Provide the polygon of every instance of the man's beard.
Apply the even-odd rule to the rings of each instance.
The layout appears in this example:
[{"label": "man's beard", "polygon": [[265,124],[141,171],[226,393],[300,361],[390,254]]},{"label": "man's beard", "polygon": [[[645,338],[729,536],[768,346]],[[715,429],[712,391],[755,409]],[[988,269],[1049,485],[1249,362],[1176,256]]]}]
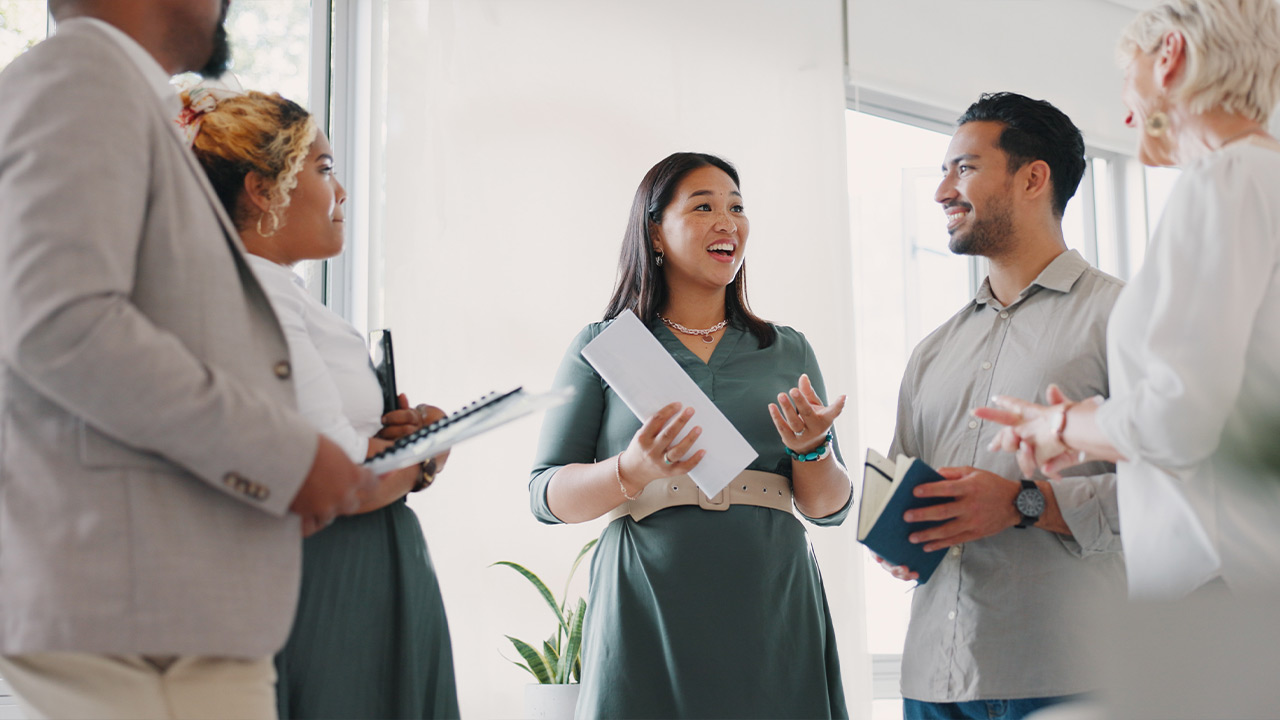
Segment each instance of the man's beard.
[{"label": "man's beard", "polygon": [[952,234],[949,243],[949,248],[953,254],[989,257],[1006,249],[1013,235],[1013,226],[1009,201],[1006,197],[988,202],[985,210],[986,218],[977,220],[968,229]]},{"label": "man's beard", "polygon": [[229,0],[224,0],[222,14],[214,33],[212,53],[202,68],[196,71],[204,78],[215,79],[224,74],[229,68],[231,61],[231,54],[229,40],[225,26],[227,11],[229,7]]}]

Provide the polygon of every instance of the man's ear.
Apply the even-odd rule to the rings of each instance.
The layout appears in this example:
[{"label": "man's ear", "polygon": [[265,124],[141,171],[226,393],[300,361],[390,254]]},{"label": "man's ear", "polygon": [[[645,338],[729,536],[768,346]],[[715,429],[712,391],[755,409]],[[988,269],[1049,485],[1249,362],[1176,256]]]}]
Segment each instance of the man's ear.
[{"label": "man's ear", "polygon": [[269,212],[272,205],[270,195],[269,186],[265,178],[255,171],[249,171],[244,178],[242,195],[252,208],[256,208],[258,214]]},{"label": "man's ear", "polygon": [[1023,167],[1019,174],[1021,182],[1021,188],[1026,198],[1033,199],[1052,194],[1051,171],[1049,166],[1044,160],[1034,160]]}]

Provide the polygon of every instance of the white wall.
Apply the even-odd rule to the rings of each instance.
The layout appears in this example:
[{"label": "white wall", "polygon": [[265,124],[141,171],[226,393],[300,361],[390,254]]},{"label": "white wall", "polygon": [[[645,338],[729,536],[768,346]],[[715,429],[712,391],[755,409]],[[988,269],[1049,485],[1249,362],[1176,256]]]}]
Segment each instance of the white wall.
[{"label": "white wall", "polygon": [[[851,83],[954,112],[957,116],[983,92],[1012,91],[1050,101],[1074,120],[1091,147],[1132,154],[1136,142],[1132,132],[1123,125],[1125,110],[1119,98],[1123,74],[1115,59],[1115,43],[1136,12],[1133,8],[1103,0],[848,0],[849,66]],[[1131,6],[1143,1],[1127,0]]]},{"label": "white wall", "polygon": [[[517,385],[548,387],[567,343],[584,324],[598,320],[613,284],[619,245],[635,188],[648,167],[675,150],[719,153],[739,166],[752,227],[747,262],[753,305],[762,316],[797,327],[811,338],[833,394],[854,390],[844,134],[843,61],[840,0],[648,0],[632,2],[581,0],[381,0],[385,32],[385,115],[385,185],[376,199],[386,231],[373,272],[381,315],[371,321],[394,328],[401,386],[414,398],[453,408],[482,392]],[[527,420],[459,448],[437,485],[414,500],[439,573],[451,622],[463,714],[472,717],[518,717],[525,676],[502,659],[506,634],[541,640],[553,627],[550,614],[518,576],[487,564],[503,558],[523,562],[561,584],[574,553],[600,526],[545,527],[531,518],[526,488],[539,422]],[[812,529],[837,628],[851,710],[860,717],[868,712],[869,672],[864,651],[860,560],[852,521],[840,529]],[[852,413],[846,413],[841,445],[855,463],[858,441]]]}]

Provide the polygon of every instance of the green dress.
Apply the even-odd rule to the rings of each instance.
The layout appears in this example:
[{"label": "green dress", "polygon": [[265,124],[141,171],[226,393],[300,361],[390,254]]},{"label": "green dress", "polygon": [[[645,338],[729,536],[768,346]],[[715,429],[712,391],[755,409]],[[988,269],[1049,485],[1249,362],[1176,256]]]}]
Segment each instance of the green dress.
[{"label": "green dress", "polygon": [[293,630],[284,649],[276,657],[279,718],[459,718],[448,624],[438,583],[416,515],[402,499],[373,512],[338,518],[331,526],[304,540],[302,582]]},{"label": "green dress", "polygon": [[[627,515],[607,525],[594,552],[582,651],[583,675],[576,715],[581,718],[814,718],[847,717],[833,627],[820,574],[802,523],[792,514],[754,506],[733,506],[722,512],[688,506],[667,508],[636,523]],[[802,333],[777,325],[777,340],[762,350],[753,335],[730,325],[706,364],[658,321],[649,326],[663,346],[759,453],[749,468],[791,477],[791,464],[766,407],[807,373],[823,401],[826,391],[814,354]],[[530,485],[532,512],[544,523],[559,523],[547,506],[546,489],[552,475],[564,464],[597,462],[624,450],[641,423],[579,353],[608,323],[595,323],[584,329],[569,346],[555,384],[575,388],[573,400],[547,414]],[[849,513],[849,504],[829,517],[809,520],[818,525],[839,525]]]}]

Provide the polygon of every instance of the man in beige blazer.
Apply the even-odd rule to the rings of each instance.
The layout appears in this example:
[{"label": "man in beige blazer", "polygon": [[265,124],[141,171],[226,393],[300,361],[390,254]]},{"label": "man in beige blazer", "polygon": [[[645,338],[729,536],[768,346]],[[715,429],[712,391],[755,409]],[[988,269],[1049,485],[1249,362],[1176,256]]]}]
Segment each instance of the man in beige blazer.
[{"label": "man in beige blazer", "polygon": [[35,717],[275,717],[273,654],[286,641],[298,592],[301,536],[348,512],[375,480],[296,414],[287,345],[267,300],[245,261],[237,233],[171,120],[178,109],[168,76],[223,62],[225,0],[51,0],[58,34],[16,59],[0,78],[0,507],[0,670]]}]

